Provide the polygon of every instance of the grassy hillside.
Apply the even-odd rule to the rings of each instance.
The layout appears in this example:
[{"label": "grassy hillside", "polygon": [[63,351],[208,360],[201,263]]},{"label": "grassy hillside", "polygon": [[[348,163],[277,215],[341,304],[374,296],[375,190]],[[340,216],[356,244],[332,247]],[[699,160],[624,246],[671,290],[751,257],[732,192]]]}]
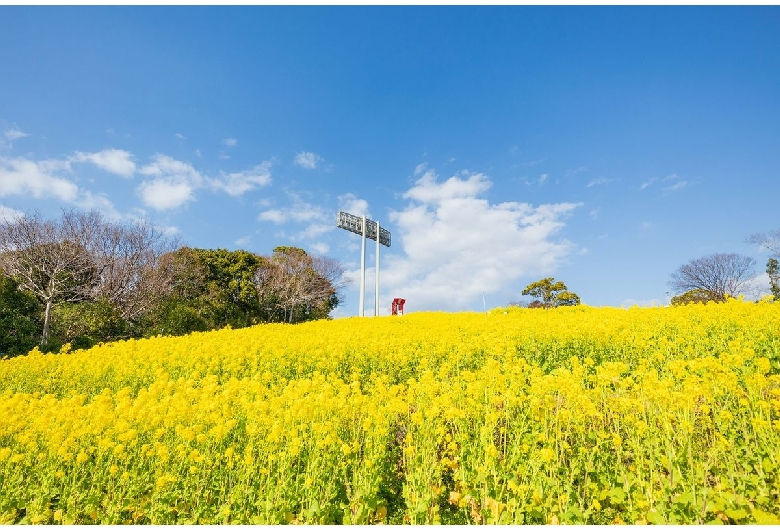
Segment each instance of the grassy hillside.
[{"label": "grassy hillside", "polygon": [[642,309],[572,307],[553,310],[503,309],[487,313],[417,313],[404,316],[276,325],[107,344],[65,355],[32,354],[0,363],[0,522],[69,523],[328,523],[467,523],[764,522],[780,524],[780,304],[731,303]]}]

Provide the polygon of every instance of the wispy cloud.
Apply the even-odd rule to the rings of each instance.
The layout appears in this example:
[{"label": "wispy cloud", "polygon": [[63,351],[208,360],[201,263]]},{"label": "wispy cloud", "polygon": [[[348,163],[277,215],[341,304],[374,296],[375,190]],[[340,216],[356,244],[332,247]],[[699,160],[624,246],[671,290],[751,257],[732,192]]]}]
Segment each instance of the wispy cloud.
[{"label": "wispy cloud", "polygon": [[180,140],[185,140],[186,138],[187,137],[180,133],[175,133],[175,137]]},{"label": "wispy cloud", "polygon": [[215,189],[221,190],[232,196],[239,196],[254,189],[270,185],[271,181],[270,162],[264,162],[247,171],[230,173],[222,173],[218,179],[208,179],[211,186]]},{"label": "wispy cloud", "polygon": [[642,183],[639,189],[643,190],[649,187],[659,180],[659,178],[657,177],[651,177],[650,179]]},{"label": "wispy cloud", "polygon": [[[291,200],[291,205],[279,208],[270,208],[261,212],[257,217],[258,221],[270,222],[276,225],[291,225],[292,230],[287,230],[283,236],[293,241],[317,239],[326,233],[336,229],[332,211],[327,211],[321,207],[313,205],[305,201],[298,195],[294,193],[287,193]],[[305,225],[301,229],[300,225]]]},{"label": "wispy cloud", "polygon": [[222,142],[225,146],[230,147],[235,147],[238,143],[237,139],[233,138],[227,138],[222,140]]},{"label": "wispy cloud", "polygon": [[543,174],[541,174],[538,180],[538,182],[540,185],[547,181],[549,177],[549,174],[545,173]]},{"label": "wispy cloud", "polygon": [[661,300],[656,298],[648,299],[637,299],[629,298],[621,301],[621,307],[625,308],[629,308],[634,306],[643,307],[655,307],[660,306],[665,304]]},{"label": "wispy cloud", "polygon": [[682,180],[675,172],[662,178],[657,177],[653,177],[642,183],[639,189],[642,190],[646,189],[654,184],[659,182],[668,184],[662,188],[662,192],[673,192],[684,188],[690,184],[687,180]]},{"label": "wispy cloud", "polygon": [[608,183],[612,180],[604,177],[600,177],[590,181],[586,186],[587,188]]},{"label": "wispy cloud", "polygon": [[246,247],[251,241],[251,236],[244,236],[234,241],[234,245],[237,247],[242,248]]},{"label": "wispy cloud", "polygon": [[4,136],[8,141],[12,141],[29,136],[28,134],[22,131],[17,128],[13,128],[5,131]]},{"label": "wispy cloud", "polygon": [[330,247],[325,243],[321,242],[317,242],[310,245],[311,249],[315,251],[316,253],[324,255],[329,251]]},{"label": "wispy cloud", "polygon": [[7,149],[13,149],[13,142],[19,139],[29,136],[28,134],[22,131],[16,127],[11,128],[6,130],[0,138],[0,148]]},{"label": "wispy cloud", "polygon": [[132,159],[132,154],[124,150],[114,149],[107,149],[102,151],[94,153],[86,153],[77,151],[70,159],[74,162],[88,162],[97,166],[106,171],[128,178],[132,176],[135,171],[136,166]]},{"label": "wispy cloud", "polygon": [[580,173],[585,172],[589,172],[590,170],[586,167],[577,167],[579,168],[570,169],[566,171],[565,176],[568,177],[574,176]]},{"label": "wispy cloud", "polygon": [[289,222],[298,222],[296,223],[316,221],[327,222],[330,218],[321,207],[310,204],[301,199],[299,195],[290,192],[292,204],[283,208],[268,209],[258,215],[258,220],[265,221],[269,221],[278,224]]},{"label": "wispy cloud", "polygon": [[668,183],[668,185],[663,187],[663,192],[672,192],[677,191],[686,187],[690,183],[686,180],[682,180],[675,172],[663,178],[661,182]]},{"label": "wispy cloud", "polygon": [[295,165],[309,170],[316,169],[318,165],[323,159],[318,155],[312,152],[299,152],[296,156],[294,160]]}]

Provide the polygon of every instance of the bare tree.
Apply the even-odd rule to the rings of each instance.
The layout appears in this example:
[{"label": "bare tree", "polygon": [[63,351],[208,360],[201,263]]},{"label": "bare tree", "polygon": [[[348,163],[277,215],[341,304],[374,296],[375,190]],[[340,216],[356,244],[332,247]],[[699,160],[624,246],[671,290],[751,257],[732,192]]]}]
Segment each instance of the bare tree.
[{"label": "bare tree", "polygon": [[33,293],[45,307],[41,345],[45,346],[49,340],[52,308],[59,303],[92,300],[107,300],[125,320],[131,321],[150,308],[154,300],[163,293],[166,282],[165,270],[158,266],[161,255],[172,246],[171,242],[146,221],[127,226],[105,220],[98,212],[83,213],[70,210],[63,212],[58,221],[44,220],[38,213],[9,219],[0,219],[0,266],[9,275],[18,279],[20,289]]},{"label": "bare tree", "polygon": [[41,345],[45,346],[49,338],[52,307],[58,303],[80,301],[88,298],[97,280],[97,269],[86,248],[73,239],[69,227],[62,223],[44,220],[37,213],[12,219],[0,218],[0,265],[6,274],[17,279],[20,289],[28,291],[35,295],[44,306],[44,323]]},{"label": "bare tree", "polygon": [[176,242],[166,236],[146,220],[127,225],[109,222],[98,217],[92,228],[92,235],[85,244],[92,254],[100,272],[100,279],[93,294],[94,299],[104,299],[117,309],[124,319],[132,322],[152,308],[158,299],[167,292],[170,281],[170,270],[161,266],[161,257],[174,249]]},{"label": "bare tree", "polygon": [[724,300],[726,295],[736,296],[749,287],[750,281],[754,275],[754,268],[756,261],[750,257],[732,253],[720,253],[692,260],[671,274],[669,285],[677,294],[698,289],[710,293],[715,300]]},{"label": "bare tree", "polygon": [[338,299],[339,303],[343,301],[341,297],[343,290],[351,283],[349,278],[345,276],[345,271],[343,266],[340,261],[327,256],[317,255],[312,255],[312,267],[317,274],[327,282],[327,285],[322,285],[319,294],[318,298],[322,299],[328,296],[334,296]]},{"label": "bare tree", "polygon": [[747,242],[760,245],[769,250],[776,258],[780,258],[780,229],[765,233],[760,233],[752,234],[747,240]]},{"label": "bare tree", "polygon": [[270,313],[277,311],[281,313],[281,320],[290,323],[322,314],[326,315],[330,308],[339,303],[339,292],[346,284],[341,264],[336,260],[323,256],[311,256],[301,249],[294,247],[277,247],[271,257],[266,259],[255,275],[255,279],[262,306]]}]

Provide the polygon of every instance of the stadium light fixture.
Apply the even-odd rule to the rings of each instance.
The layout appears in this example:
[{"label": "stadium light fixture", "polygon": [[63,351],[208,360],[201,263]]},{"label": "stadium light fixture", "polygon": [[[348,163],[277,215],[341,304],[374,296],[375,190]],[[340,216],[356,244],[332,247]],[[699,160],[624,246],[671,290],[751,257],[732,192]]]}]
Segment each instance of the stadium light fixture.
[{"label": "stadium light fixture", "polygon": [[364,216],[358,216],[341,211],[339,211],[336,220],[336,226],[351,232],[361,235],[362,244],[361,247],[361,267],[360,290],[359,316],[364,317],[365,279],[365,269],[366,239],[376,240],[375,296],[375,316],[378,316],[379,310],[379,276],[380,254],[380,244],[390,247],[391,243],[391,233],[387,230],[381,227],[379,222],[368,219]]}]

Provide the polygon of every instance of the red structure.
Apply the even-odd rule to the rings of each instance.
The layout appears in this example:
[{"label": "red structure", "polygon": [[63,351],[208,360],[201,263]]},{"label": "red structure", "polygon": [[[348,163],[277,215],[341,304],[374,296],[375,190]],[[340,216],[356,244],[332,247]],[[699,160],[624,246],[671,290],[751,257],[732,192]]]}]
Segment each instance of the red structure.
[{"label": "red structure", "polygon": [[405,299],[401,298],[394,298],[391,307],[391,314],[394,315],[399,315],[397,314],[403,315],[403,311]]}]

